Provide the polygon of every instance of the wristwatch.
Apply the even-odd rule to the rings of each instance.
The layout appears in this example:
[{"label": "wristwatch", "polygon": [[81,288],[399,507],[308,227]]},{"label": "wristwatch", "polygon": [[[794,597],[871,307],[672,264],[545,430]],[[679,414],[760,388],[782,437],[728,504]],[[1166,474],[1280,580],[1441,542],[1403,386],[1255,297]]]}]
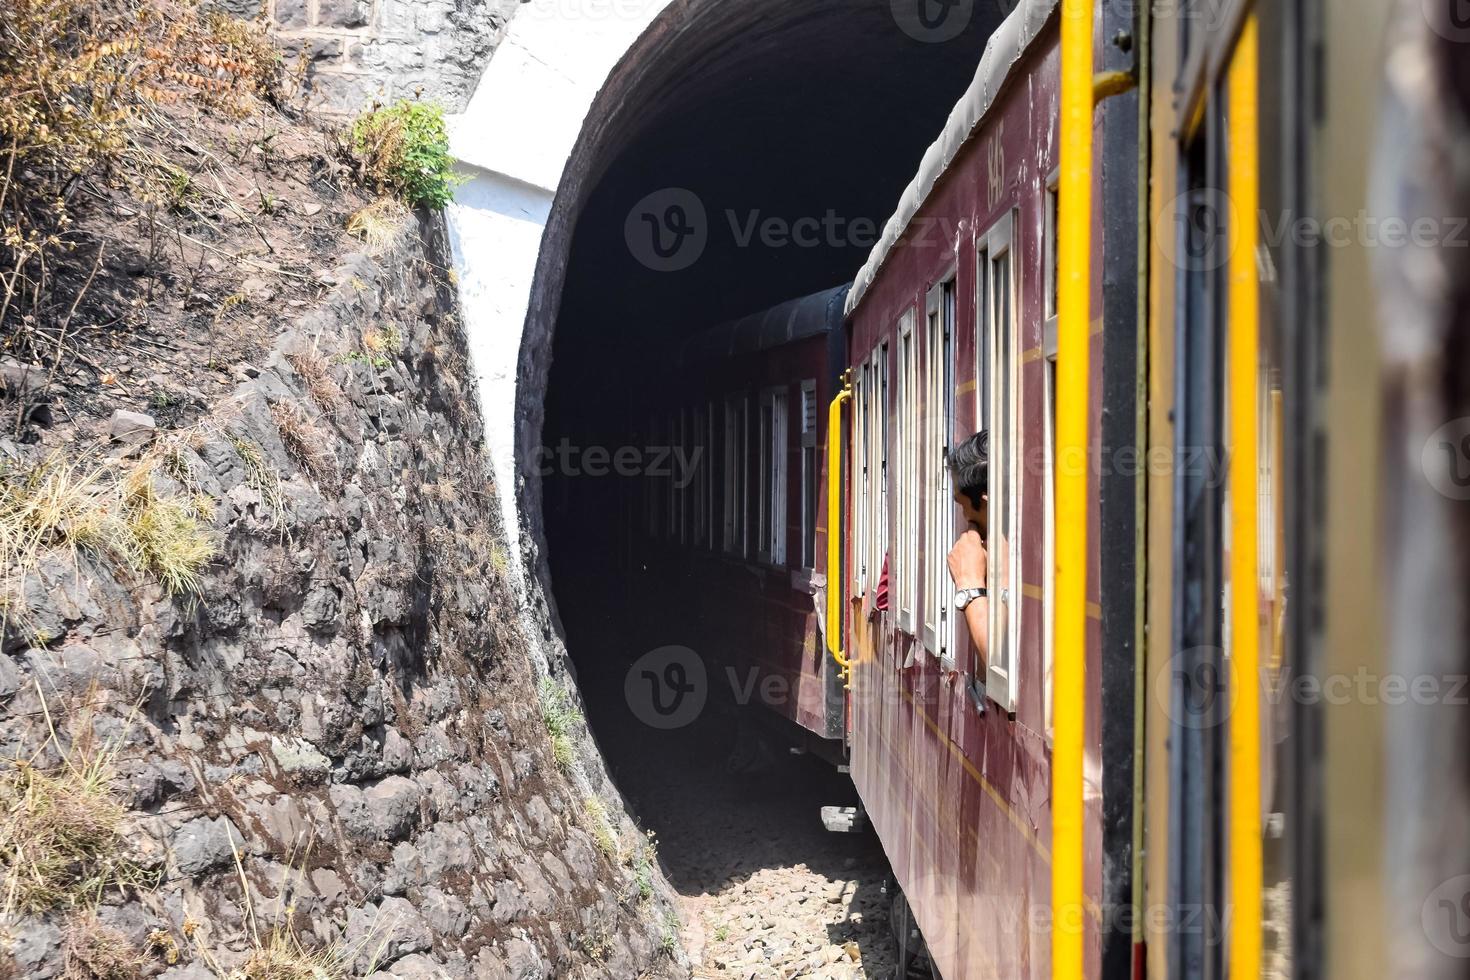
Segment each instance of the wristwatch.
[{"label": "wristwatch", "polygon": [[981,588],[962,589],[955,594],[954,604],[957,609],[962,611],[975,599],[987,597],[987,589]]}]

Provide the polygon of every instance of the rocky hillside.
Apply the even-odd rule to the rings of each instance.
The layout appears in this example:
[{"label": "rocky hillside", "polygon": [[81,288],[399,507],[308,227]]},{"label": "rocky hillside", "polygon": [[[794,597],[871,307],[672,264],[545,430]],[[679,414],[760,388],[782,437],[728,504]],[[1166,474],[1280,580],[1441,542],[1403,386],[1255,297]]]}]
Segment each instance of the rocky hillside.
[{"label": "rocky hillside", "polygon": [[[32,207],[54,161],[10,157],[0,195],[4,434],[0,443],[0,975],[79,978],[540,977],[686,974],[673,903],[652,843],[624,814],[576,704],[511,588],[440,219],[372,201],[334,141],[271,99],[148,98],[119,131],[123,153],[96,156],[60,183],[69,208],[62,223]],[[196,62],[233,85],[232,64],[207,35]],[[143,46],[80,48],[71,71]],[[46,229],[64,249],[26,245],[34,228]]]}]

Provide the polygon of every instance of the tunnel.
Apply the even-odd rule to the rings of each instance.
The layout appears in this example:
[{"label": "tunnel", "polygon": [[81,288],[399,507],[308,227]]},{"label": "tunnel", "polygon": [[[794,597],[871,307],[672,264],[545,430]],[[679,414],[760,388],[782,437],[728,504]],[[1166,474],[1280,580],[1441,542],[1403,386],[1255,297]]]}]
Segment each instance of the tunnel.
[{"label": "tunnel", "polygon": [[[715,621],[668,606],[664,583],[683,574],[677,554],[664,553],[651,568],[624,501],[641,474],[590,473],[585,452],[596,446],[611,458],[624,446],[642,454],[661,441],[646,420],[660,413],[673,351],[716,325],[852,280],[957,97],[971,81],[989,34],[1006,12],[999,5],[903,0],[820,0],[803,3],[722,0],[671,5],[629,51],[597,98],[562,180],[543,242],[521,356],[518,408],[522,508],[588,711],[611,772],[645,824],[662,837],[676,884],[702,888],[739,874],[751,847],[772,847],[757,863],[810,862],[857,845],[824,841],[818,806],[858,802],[835,760],[804,756],[798,743],[764,731],[749,748],[748,720],[713,679],[709,709],[685,730],[664,733],[642,724],[622,697],[630,664],[650,652],[674,645],[699,653],[716,636],[738,636],[744,623]],[[761,753],[748,773],[730,774],[732,755]],[[871,839],[861,860],[883,863]]]}]

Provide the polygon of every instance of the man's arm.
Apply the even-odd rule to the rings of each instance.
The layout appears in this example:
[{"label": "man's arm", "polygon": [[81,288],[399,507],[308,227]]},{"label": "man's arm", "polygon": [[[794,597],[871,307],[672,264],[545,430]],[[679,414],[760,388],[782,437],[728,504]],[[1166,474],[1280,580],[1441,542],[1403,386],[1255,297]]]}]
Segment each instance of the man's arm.
[{"label": "man's arm", "polygon": [[[951,550],[947,559],[949,570],[957,590],[986,588],[988,581],[988,558],[984,542],[976,530],[970,529],[963,534]],[[989,597],[973,599],[964,610],[964,617],[978,660],[977,676],[983,679],[988,665]]]}]

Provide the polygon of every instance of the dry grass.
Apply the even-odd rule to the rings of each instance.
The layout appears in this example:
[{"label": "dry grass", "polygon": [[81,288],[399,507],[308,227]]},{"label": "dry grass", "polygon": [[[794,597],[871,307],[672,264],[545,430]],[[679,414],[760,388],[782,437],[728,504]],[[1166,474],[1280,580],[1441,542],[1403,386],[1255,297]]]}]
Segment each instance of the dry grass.
[{"label": "dry grass", "polygon": [[271,415],[280,433],[284,445],[291,458],[320,483],[329,486],[336,486],[339,479],[336,459],[328,450],[328,437],[306,414],[299,404],[293,401],[281,401],[271,404]]},{"label": "dry grass", "polygon": [[74,914],[67,919],[64,938],[64,980],[136,980],[142,976],[145,960],[123,932],[101,923],[94,912],[86,910]]},{"label": "dry grass", "polygon": [[158,0],[7,0],[0,4],[0,176],[0,327],[11,329],[10,351],[31,359],[48,361],[62,350],[81,295],[61,295],[76,287],[57,281],[62,255],[83,242],[73,226],[71,207],[78,181],[99,176],[157,189],[159,198],[182,203],[190,194],[189,180],[174,167],[164,171],[138,147],[159,104],[196,102],[238,118],[257,110],[262,101],[280,103],[284,78],[279,57],[262,28],[192,4]]},{"label": "dry grass", "polygon": [[121,826],[125,811],[115,792],[115,764],[122,739],[100,745],[93,736],[90,713],[84,712],[75,726],[78,733],[70,747],[63,749],[53,726],[51,740],[62,756],[59,766],[43,770],[27,760],[16,759],[0,765],[0,887],[7,915],[17,910],[38,913],[57,908],[88,908],[110,887],[140,883],[142,874],[120,856]]},{"label": "dry grass", "polygon": [[582,803],[589,830],[600,849],[608,859],[616,864],[619,860],[619,847],[603,802],[595,796],[587,796]]},{"label": "dry grass", "polygon": [[284,508],[284,502],[280,476],[266,461],[258,446],[246,439],[239,437],[232,437],[230,441],[236,453],[240,458],[244,467],[246,483],[260,495],[267,509],[271,512],[273,520],[278,520]]},{"label": "dry grass", "polygon": [[328,418],[335,418],[345,402],[344,392],[330,374],[328,360],[314,349],[297,351],[287,354],[286,358],[300,377],[310,397]]},{"label": "dry grass", "polygon": [[199,573],[218,552],[213,535],[202,521],[197,501],[158,493],[153,484],[154,469],[166,465],[166,453],[151,453],[127,471],[119,473],[106,464],[90,464],[78,458],[49,457],[33,464],[0,471],[0,597],[7,617],[25,618],[18,603],[27,578],[47,555],[61,554],[74,563],[82,550],[158,579],[172,595],[197,593],[201,586]]},{"label": "dry grass", "polygon": [[383,197],[351,215],[346,224],[346,231],[363,241],[369,254],[379,255],[390,246],[401,228],[409,217],[409,213],[402,203],[392,197]]},{"label": "dry grass", "polygon": [[396,355],[402,351],[404,344],[403,334],[396,323],[389,323],[382,327],[369,329],[363,334],[363,342],[365,347],[374,354],[387,355]]},{"label": "dry grass", "polygon": [[[305,943],[294,926],[295,906],[289,905],[279,908],[274,921],[263,927],[256,913],[240,854],[234,850],[236,872],[245,900],[245,915],[250,948],[243,962],[227,970],[214,954],[199,923],[187,919],[182,930],[206,967],[222,980],[348,980],[374,972],[386,946],[390,923],[376,921],[363,937],[351,943],[341,940],[318,947]],[[291,876],[300,877],[307,861],[304,853],[298,866],[293,866],[293,858],[288,855],[280,887],[282,895],[293,888]],[[354,965],[368,953],[368,969],[359,972]]]}]

